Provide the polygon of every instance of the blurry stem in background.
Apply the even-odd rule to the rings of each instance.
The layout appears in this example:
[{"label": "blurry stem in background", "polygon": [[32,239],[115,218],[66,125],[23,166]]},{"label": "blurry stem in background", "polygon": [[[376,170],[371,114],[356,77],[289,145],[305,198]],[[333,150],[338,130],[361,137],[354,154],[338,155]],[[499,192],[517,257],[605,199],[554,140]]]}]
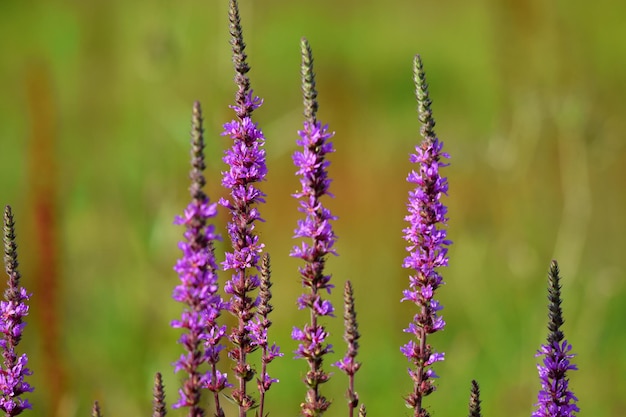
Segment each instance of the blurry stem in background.
[{"label": "blurry stem in background", "polygon": [[62,246],[58,235],[57,192],[57,167],[55,151],[58,147],[57,138],[57,115],[49,66],[44,62],[31,62],[27,69],[24,82],[27,90],[28,107],[30,118],[31,133],[28,150],[28,182],[25,188],[29,192],[33,228],[32,235],[32,258],[37,260],[32,267],[33,290],[38,296],[34,298],[32,312],[40,332],[43,355],[46,359],[43,363],[46,390],[44,390],[48,410],[46,414],[56,417],[60,412],[60,404],[65,395],[66,378],[65,373],[65,362],[59,350],[59,318],[58,314],[59,296],[59,251]]}]

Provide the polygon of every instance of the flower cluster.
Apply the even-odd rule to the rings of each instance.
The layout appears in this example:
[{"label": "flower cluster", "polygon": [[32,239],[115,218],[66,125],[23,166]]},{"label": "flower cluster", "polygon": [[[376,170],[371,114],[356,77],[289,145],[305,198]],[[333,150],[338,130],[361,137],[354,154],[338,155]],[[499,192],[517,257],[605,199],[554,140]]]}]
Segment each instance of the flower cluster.
[{"label": "flower cluster", "polygon": [[[226,375],[217,370],[220,351],[225,348],[220,342],[226,331],[226,327],[218,324],[217,320],[226,306],[218,293],[217,265],[215,261],[213,242],[219,238],[214,229],[214,225],[207,222],[217,214],[217,203],[211,203],[202,190],[205,182],[203,171],[205,167],[203,150],[204,146],[201,109],[200,104],[196,102],[193,109],[192,128],[192,143],[191,160],[192,164],[190,189],[192,200],[184,212],[184,216],[176,216],[174,224],[185,226],[184,241],[179,242],[179,247],[183,254],[174,267],[180,278],[180,284],[174,288],[173,299],[184,304],[185,308],[180,319],[172,321],[172,327],[185,329],[178,342],[185,347],[185,352],[175,364],[175,372],[184,370],[188,376],[179,392],[180,397],[173,407],[190,407],[190,416],[201,416],[205,413],[199,405],[201,388],[205,388],[213,392],[216,398],[217,414],[221,415],[218,393],[229,385]],[[203,373],[200,368],[203,363],[209,363],[211,370]]]},{"label": "flower cluster", "polygon": [[338,219],[331,212],[320,203],[319,199],[324,195],[329,195],[328,188],[331,181],[328,177],[326,169],[330,162],[324,159],[326,154],[334,151],[332,142],[327,141],[335,134],[328,132],[328,126],[323,126],[318,122],[313,124],[305,121],[303,130],[297,131],[301,138],[296,143],[303,147],[303,151],[296,151],[293,156],[294,164],[298,167],[297,174],[300,175],[301,191],[292,195],[300,200],[298,210],[305,214],[305,218],[298,221],[298,226],[295,230],[294,238],[309,238],[314,240],[311,244],[304,242],[299,246],[294,247],[290,255],[305,260],[308,264],[300,269],[304,286],[313,289],[315,294],[303,295],[297,300],[300,308],[312,308],[320,315],[331,315],[334,311],[328,300],[322,301],[317,290],[324,289],[330,293],[330,289],[334,287],[330,282],[330,276],[322,274],[327,253],[337,255],[333,248],[336,239],[330,221]]},{"label": "flower cluster", "polygon": [[[227,150],[223,160],[230,169],[223,173],[222,185],[230,191],[230,199],[222,198],[219,203],[230,211],[231,218],[227,226],[233,252],[227,252],[223,264],[224,270],[232,270],[231,279],[224,285],[225,292],[231,295],[230,304],[230,312],[238,319],[238,325],[232,329],[229,337],[234,346],[229,352],[229,357],[236,363],[233,369],[239,384],[233,391],[232,398],[238,406],[242,417],[250,409],[258,406],[263,410],[264,394],[276,380],[266,374],[266,364],[279,355],[278,347],[273,347],[273,354],[268,353],[266,341],[266,332],[269,321],[261,315],[257,321],[252,321],[260,300],[253,293],[260,287],[260,280],[258,275],[260,255],[264,247],[255,231],[255,222],[262,221],[257,205],[264,202],[265,194],[255,185],[265,180],[267,172],[264,147],[265,139],[261,131],[251,118],[252,112],[262,105],[262,100],[253,94],[247,74],[250,68],[247,63],[237,0],[231,0],[229,14],[231,41],[235,71],[235,82],[238,88],[233,106],[237,119],[225,124],[223,135],[229,136],[233,145]],[[259,347],[263,348],[263,365],[260,398],[258,404],[247,391],[247,382],[253,379],[256,372],[247,359],[247,355]]]},{"label": "flower cluster", "polygon": [[306,395],[306,401],[301,405],[303,416],[318,416],[328,409],[330,403],[319,391],[319,385],[328,381],[330,375],[323,371],[322,362],[325,355],[332,351],[332,346],[325,341],[328,335],[323,324],[317,320],[324,316],[334,316],[334,308],[329,300],[323,299],[321,291],[325,290],[329,293],[334,286],[330,283],[330,275],[324,275],[324,265],[328,254],[336,254],[333,248],[336,238],[330,222],[337,219],[319,200],[325,195],[329,195],[330,180],[327,171],[330,162],[326,160],[326,154],[334,152],[333,145],[329,140],[333,135],[327,128],[317,121],[315,112],[317,108],[314,78],[312,52],[305,38],[301,43],[303,60],[302,68],[305,115],[304,129],[297,132],[301,138],[297,142],[303,149],[293,153],[293,160],[300,178],[301,190],[292,195],[300,201],[298,210],[306,216],[298,221],[294,237],[310,239],[311,243],[303,241],[300,246],[295,246],[289,255],[305,260],[305,265],[299,268],[303,287],[310,289],[298,298],[297,303],[299,309],[310,309],[312,320],[301,329],[294,326],[291,337],[300,343],[295,353],[297,358],[303,358],[307,360],[309,368],[304,380],[309,389]]},{"label": "flower cluster", "polygon": [[549,326],[549,333],[546,344],[542,345],[535,356],[543,356],[543,365],[537,365],[542,387],[538,395],[537,409],[531,416],[536,417],[572,417],[580,410],[576,404],[577,398],[569,388],[569,381],[567,377],[567,371],[578,369],[570,360],[576,355],[570,354],[572,347],[565,339],[560,328],[564,321],[562,317],[560,287],[559,267],[557,261],[552,261],[549,274]]},{"label": "flower cluster", "polygon": [[447,209],[440,201],[442,195],[447,194],[448,186],[447,179],[439,174],[439,169],[448,165],[440,161],[444,158],[449,158],[449,154],[441,152],[443,145],[434,134],[434,122],[430,108],[430,101],[421,59],[417,56],[414,62],[414,74],[423,142],[416,147],[416,153],[411,155],[411,162],[420,166],[408,175],[407,181],[416,184],[416,188],[409,193],[408,214],[404,219],[410,224],[404,231],[404,238],[410,244],[407,248],[409,255],[404,259],[403,267],[414,270],[414,274],[409,277],[409,289],[404,291],[402,301],[412,301],[417,305],[418,311],[413,320],[404,331],[413,334],[418,342],[411,340],[401,348],[401,351],[416,368],[408,371],[414,383],[414,390],[406,399],[407,406],[414,409],[416,417],[426,416],[427,412],[422,408],[422,398],[435,390],[432,379],[437,376],[430,366],[435,363],[444,359],[444,354],[435,352],[426,341],[427,335],[443,329],[446,323],[438,313],[442,308],[434,296],[436,290],[442,283],[442,278],[437,271],[437,267],[448,266],[447,247],[451,242],[446,239],[446,230],[438,226],[447,224]]},{"label": "flower cluster", "polygon": [[569,362],[575,355],[569,353],[573,347],[564,340],[562,343],[554,342],[552,344],[542,345],[536,356],[543,356],[543,365],[537,365],[542,388],[538,396],[538,409],[531,415],[534,417],[570,417],[575,415],[579,410],[576,404],[577,398],[569,388],[569,381],[566,377],[567,371],[578,369],[575,365]]},{"label": "flower cluster", "polygon": [[[203,190],[206,184],[202,111],[198,101],[193,106],[191,141],[190,200],[182,216],[175,216],[174,224],[184,227],[183,238],[178,245],[182,255],[173,268],[180,280],[173,290],[172,299],[183,304],[181,317],[170,324],[182,333],[178,341],[185,351],[173,364],[175,372],[184,374],[174,408],[187,407],[189,417],[204,417],[207,413],[201,402],[210,394],[215,417],[226,417],[220,401],[225,398],[233,401],[240,417],[246,417],[253,410],[256,417],[268,417],[264,395],[279,380],[268,373],[268,365],[283,354],[278,346],[269,342],[270,314],[273,310],[270,259],[255,229],[261,218],[258,206],[265,201],[265,195],[257,186],[267,177],[265,137],[251,117],[263,103],[251,90],[237,0],[230,0],[229,21],[237,90],[234,105],[235,119],[225,124],[223,134],[232,140],[223,157],[227,170],[222,173],[222,185],[228,190],[229,196],[213,204]],[[297,223],[293,238],[301,239],[288,254],[304,261],[298,270],[304,290],[296,302],[299,310],[306,310],[309,320],[302,326],[293,328],[291,337],[298,343],[294,358],[305,360],[308,368],[303,379],[306,386],[305,400],[299,405],[302,417],[322,417],[332,403],[322,394],[321,386],[332,378],[322,365],[333,349],[325,321],[334,316],[335,308],[328,298],[334,286],[325,268],[329,255],[337,255],[334,247],[337,239],[332,226],[337,217],[322,203],[324,196],[331,196],[328,154],[335,151],[331,139],[334,133],[316,119],[318,107],[312,51],[307,40],[302,38],[302,87],[304,99],[304,123],[295,143],[300,147],[292,156],[301,188],[293,195],[298,201],[298,210],[303,216]],[[444,360],[444,354],[433,349],[429,336],[444,329],[446,324],[440,314],[442,308],[435,296],[443,281],[438,268],[448,266],[447,209],[441,200],[448,191],[448,181],[440,172],[449,157],[435,133],[428,88],[420,55],[415,57],[413,70],[422,140],[409,157],[415,167],[406,178],[414,187],[409,193],[404,238],[408,244],[402,267],[410,270],[408,284],[401,301],[412,301],[417,311],[404,331],[413,337],[399,349],[410,363],[408,372],[414,386],[404,400],[414,417],[430,417],[423,404],[424,397],[435,391],[433,364]],[[7,416],[16,416],[32,406],[22,395],[34,390],[25,380],[30,374],[27,355],[16,353],[29,311],[27,303],[31,296],[20,284],[12,209],[7,205],[4,214],[4,259],[9,279],[4,301],[0,302],[0,348],[3,360],[0,366],[0,410]],[[576,397],[569,387],[568,372],[574,370],[572,347],[564,337],[558,263],[554,260],[550,266],[548,291],[549,307],[548,337],[535,356],[543,359],[537,366],[541,387],[532,417],[574,417],[579,410]],[[345,356],[332,364],[348,376],[348,417],[366,417],[366,410],[355,389],[355,375],[362,365],[357,360],[360,339],[352,283],[347,281],[344,287],[344,340],[347,346]],[[220,266],[231,275],[222,289],[231,298],[226,302],[220,294],[219,269],[215,254],[215,242],[221,239],[213,223],[220,206],[228,210],[230,217],[226,226],[231,246]],[[164,417],[167,412],[162,374],[156,373],[153,391],[153,417]],[[232,345],[228,352],[236,382],[232,383],[218,368],[225,336]],[[469,417],[481,417],[481,402],[479,384],[472,379],[469,403]],[[237,321],[229,328],[221,323],[223,311],[231,313]],[[92,417],[102,417],[97,400],[91,410]],[[248,386],[256,378],[256,391]],[[253,365],[254,352],[261,357]]]},{"label": "flower cluster", "polygon": [[33,392],[33,388],[23,378],[32,374],[28,366],[28,359],[26,354],[18,355],[15,350],[21,339],[23,330],[26,324],[22,319],[28,314],[29,308],[26,303],[31,297],[24,288],[19,286],[20,274],[17,269],[18,265],[13,214],[10,206],[6,206],[4,213],[4,258],[8,280],[8,288],[5,292],[5,301],[0,302],[0,331],[2,335],[0,346],[2,350],[3,363],[0,369],[0,410],[4,411],[7,416],[15,416],[21,414],[24,409],[29,409],[33,408],[28,400],[21,397],[25,392]]}]

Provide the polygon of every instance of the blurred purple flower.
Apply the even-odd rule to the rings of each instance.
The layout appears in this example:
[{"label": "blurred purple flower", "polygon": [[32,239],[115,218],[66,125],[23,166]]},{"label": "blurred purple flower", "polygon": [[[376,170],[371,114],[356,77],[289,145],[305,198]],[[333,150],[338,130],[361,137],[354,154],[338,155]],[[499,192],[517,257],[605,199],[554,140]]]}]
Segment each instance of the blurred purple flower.
[{"label": "blurred purple flower", "polygon": [[[201,108],[197,101],[194,105],[192,119],[191,182],[190,191],[192,200],[184,211],[184,215],[175,217],[174,224],[185,226],[184,239],[178,245],[183,254],[174,267],[180,278],[180,284],[175,287],[172,295],[173,299],[184,304],[185,308],[181,315],[181,320],[172,320],[171,327],[185,329],[178,342],[184,346],[185,352],[174,364],[176,372],[183,371],[187,373],[187,377],[179,391],[180,396],[173,408],[189,407],[189,415],[195,417],[203,416],[205,412],[199,405],[201,388],[206,388],[213,392],[216,399],[216,415],[222,415],[218,394],[224,387],[229,386],[226,375],[219,372],[216,367],[219,360],[219,353],[224,347],[220,342],[226,331],[225,326],[220,326],[216,321],[227,307],[218,293],[218,286],[217,266],[215,261],[213,242],[221,238],[215,234],[214,226],[207,222],[217,214],[217,203],[211,203],[202,190],[205,183],[204,173],[204,145]],[[199,369],[206,362],[210,367],[209,371],[204,372]]]}]

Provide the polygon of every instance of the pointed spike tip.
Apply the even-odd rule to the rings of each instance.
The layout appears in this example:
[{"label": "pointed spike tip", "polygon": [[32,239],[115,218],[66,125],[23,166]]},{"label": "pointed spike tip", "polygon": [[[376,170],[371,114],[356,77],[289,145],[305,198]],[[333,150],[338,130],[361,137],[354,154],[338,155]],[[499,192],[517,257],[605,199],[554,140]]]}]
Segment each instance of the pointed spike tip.
[{"label": "pointed spike tip", "polygon": [[434,129],[436,124],[431,109],[432,102],[429,96],[428,86],[421,56],[418,54],[414,56],[413,67],[413,78],[415,86],[415,94],[418,105],[418,118],[421,124],[420,133],[421,135],[427,143],[434,143],[436,136]]},{"label": "pointed spike tip", "polygon": [[316,117],[318,108],[316,84],[315,81],[315,75],[313,67],[314,60],[312,50],[307,39],[303,37],[301,40],[301,48],[302,60],[301,69],[304,112],[305,120],[311,124],[315,124],[317,121]]},{"label": "pointed spike tip", "polygon": [[560,342],[564,339],[564,335],[561,329],[561,327],[564,323],[563,315],[561,305],[562,304],[560,279],[560,272],[558,264],[556,260],[552,260],[550,266],[548,277],[548,298],[549,302],[548,309],[549,310],[548,315],[549,320],[548,327],[549,333],[547,339],[549,343]]},{"label": "pointed spike tip", "polygon": [[471,384],[472,384],[470,397],[469,402],[469,417],[481,417],[481,410],[480,403],[481,405],[479,385],[476,380],[472,380]]}]

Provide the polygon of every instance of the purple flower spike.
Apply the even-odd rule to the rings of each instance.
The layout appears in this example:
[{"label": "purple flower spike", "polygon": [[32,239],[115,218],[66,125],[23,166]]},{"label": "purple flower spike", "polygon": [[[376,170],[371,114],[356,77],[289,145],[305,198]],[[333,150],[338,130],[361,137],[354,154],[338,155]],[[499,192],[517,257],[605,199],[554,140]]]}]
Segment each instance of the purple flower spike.
[{"label": "purple flower spike", "polygon": [[349,380],[348,388],[346,394],[349,409],[348,416],[353,417],[356,408],[359,402],[359,397],[355,390],[354,383],[356,372],[360,369],[361,363],[356,361],[359,346],[358,341],[360,337],[358,330],[352,285],[350,281],[346,281],[344,289],[344,340],[348,346],[347,352],[343,359],[334,364],[348,376]]},{"label": "purple flower spike", "polygon": [[298,298],[297,303],[300,309],[306,308],[310,309],[311,322],[300,329],[294,328],[292,338],[300,343],[295,353],[297,358],[303,358],[307,360],[309,368],[304,381],[308,388],[305,401],[301,405],[303,417],[320,416],[330,407],[330,402],[319,391],[319,385],[327,381],[330,376],[322,368],[323,356],[331,352],[332,346],[326,343],[327,333],[324,326],[317,321],[321,316],[333,316],[334,309],[329,300],[322,299],[322,290],[329,292],[334,287],[330,283],[330,276],[323,273],[326,258],[328,254],[337,254],[333,249],[336,238],[330,222],[337,219],[321,203],[320,199],[325,195],[331,195],[328,191],[330,183],[327,172],[329,162],[325,159],[327,154],[334,151],[332,144],[329,139],[334,135],[316,119],[317,106],[312,54],[309,44],[304,38],[301,43],[302,55],[302,72],[305,113],[304,129],[298,132],[300,139],[296,141],[303,149],[294,153],[293,160],[300,178],[301,191],[292,195],[299,199],[299,211],[305,215],[304,220],[299,220],[294,237],[311,239],[311,244],[304,242],[293,248],[290,255],[305,260],[305,265],[299,268],[303,286],[311,290]]},{"label": "purple flower spike", "polygon": [[569,361],[576,355],[570,354],[572,347],[565,339],[560,328],[564,321],[562,317],[559,270],[557,262],[553,260],[551,264],[549,275],[549,333],[546,344],[542,345],[540,349],[535,356],[543,356],[543,365],[537,365],[542,387],[538,395],[537,409],[531,416],[536,417],[574,417],[575,413],[580,411],[576,403],[578,399],[569,388],[569,380],[566,372],[578,368]]},{"label": "purple flower spike", "polygon": [[274,344],[270,346],[267,338],[268,330],[271,325],[269,318],[269,314],[273,311],[273,307],[270,303],[271,297],[271,293],[270,289],[272,285],[270,278],[271,275],[269,254],[264,254],[261,264],[261,279],[259,293],[259,303],[256,315],[254,319],[248,322],[247,329],[250,334],[251,348],[260,348],[262,352],[261,357],[262,368],[260,376],[257,379],[257,387],[260,394],[258,416],[264,416],[264,406],[265,394],[273,384],[279,382],[277,378],[271,378],[267,372],[267,365],[272,362],[275,358],[284,356],[279,347]]},{"label": "purple flower spike", "polygon": [[434,352],[426,341],[427,335],[444,329],[445,323],[438,313],[442,308],[433,297],[438,287],[444,283],[436,268],[448,265],[447,246],[452,243],[446,239],[446,230],[440,227],[447,223],[446,208],[440,201],[442,195],[447,194],[448,186],[447,179],[440,176],[439,169],[446,166],[440,159],[449,158],[448,154],[442,152],[443,143],[439,141],[434,132],[434,121],[430,107],[431,103],[420,56],[416,55],[414,62],[414,77],[419,117],[423,139],[422,143],[416,147],[416,153],[411,155],[410,161],[419,166],[408,175],[407,181],[417,185],[409,194],[409,201],[407,205],[409,213],[404,219],[410,224],[403,230],[409,254],[404,260],[403,267],[414,270],[414,274],[409,277],[409,289],[404,291],[402,301],[411,301],[416,304],[419,312],[415,315],[413,321],[404,331],[415,336],[416,341],[411,340],[400,350],[416,368],[408,371],[414,383],[413,391],[405,400],[408,407],[413,408],[415,417],[425,417],[430,414],[421,406],[423,398],[436,390],[431,380],[437,376],[430,365],[444,359],[443,353]]},{"label": "purple flower spike", "polygon": [[8,280],[8,287],[4,294],[6,301],[0,302],[0,330],[2,334],[0,341],[0,347],[2,351],[3,363],[0,369],[0,410],[4,411],[6,416],[17,416],[25,409],[33,408],[28,400],[21,398],[21,394],[35,390],[23,378],[33,374],[27,366],[28,362],[27,354],[17,355],[16,349],[21,339],[23,330],[26,324],[22,319],[28,314],[29,308],[26,302],[31,297],[24,288],[19,286],[20,274],[17,269],[18,265],[13,214],[10,206],[6,206],[4,213],[4,258]]},{"label": "purple flower spike", "polygon": [[[267,173],[264,145],[265,139],[261,131],[251,118],[252,112],[262,104],[262,100],[254,95],[250,87],[250,81],[246,74],[250,69],[247,63],[237,0],[231,0],[229,11],[230,30],[235,72],[235,82],[238,88],[233,107],[238,118],[224,125],[223,135],[231,137],[232,145],[226,152],[223,160],[230,169],[223,173],[222,185],[230,191],[230,199],[221,199],[219,203],[230,211],[231,218],[227,227],[232,246],[232,252],[226,253],[223,265],[224,270],[232,270],[232,277],[225,285],[225,292],[231,295],[230,304],[230,311],[237,319],[238,325],[233,327],[229,337],[234,346],[229,352],[229,356],[235,363],[233,369],[239,385],[233,390],[232,397],[239,409],[239,416],[244,417],[251,408],[264,406],[251,397],[247,389],[247,382],[252,380],[256,372],[248,362],[247,355],[261,346],[264,331],[262,322],[254,323],[255,309],[259,304],[259,299],[253,295],[261,284],[258,273],[260,265],[260,255],[264,247],[255,233],[255,222],[263,220],[256,205],[264,202],[265,194],[257,187],[257,183],[264,181]],[[260,403],[264,401],[264,391],[261,391]],[[260,377],[268,382],[264,374]]]},{"label": "purple flower spike", "polygon": [[[198,417],[205,416],[205,411],[199,406],[201,389],[206,388],[213,392],[216,406],[216,416],[223,416],[218,393],[225,387],[229,385],[225,376],[216,369],[220,352],[224,347],[220,342],[226,331],[225,326],[220,326],[217,322],[222,310],[227,308],[218,293],[217,265],[215,261],[213,242],[219,238],[214,231],[214,226],[206,222],[217,215],[217,204],[209,202],[209,198],[201,191],[206,182],[203,173],[205,167],[204,158],[204,145],[201,108],[197,101],[193,107],[191,164],[192,168],[190,173],[191,183],[190,190],[192,201],[185,210],[183,216],[176,216],[174,224],[185,225],[184,240],[178,244],[183,254],[174,267],[180,278],[180,284],[176,286],[173,292],[173,299],[184,304],[185,308],[180,319],[172,321],[171,327],[185,329],[178,342],[184,346],[185,352],[174,364],[175,372],[184,371],[188,376],[179,392],[180,396],[173,408],[189,407],[189,416]],[[205,362],[210,366],[210,371],[204,372],[199,369]]]}]

